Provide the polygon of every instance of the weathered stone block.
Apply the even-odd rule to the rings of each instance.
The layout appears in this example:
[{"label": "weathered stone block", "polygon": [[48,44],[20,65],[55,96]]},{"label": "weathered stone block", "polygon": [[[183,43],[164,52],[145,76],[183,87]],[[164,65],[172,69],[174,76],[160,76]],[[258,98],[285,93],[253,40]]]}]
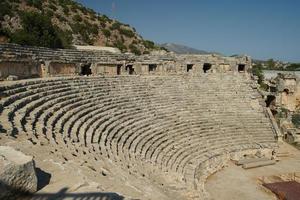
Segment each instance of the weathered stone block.
[{"label": "weathered stone block", "polygon": [[18,76],[13,75],[9,75],[7,78],[8,81],[14,81],[19,79]]},{"label": "weathered stone block", "polygon": [[37,192],[37,177],[35,171],[35,167],[33,159],[31,156],[27,156],[20,152],[10,147],[0,146],[0,199],[14,198],[12,197],[17,194],[17,192]]}]

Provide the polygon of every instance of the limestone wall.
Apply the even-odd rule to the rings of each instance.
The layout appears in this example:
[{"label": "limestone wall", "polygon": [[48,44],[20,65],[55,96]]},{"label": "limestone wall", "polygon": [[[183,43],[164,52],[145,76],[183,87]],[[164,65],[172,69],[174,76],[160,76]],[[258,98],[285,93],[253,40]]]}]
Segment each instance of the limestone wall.
[{"label": "limestone wall", "polygon": [[131,54],[112,53],[107,51],[91,50],[61,49],[52,49],[37,47],[31,47],[12,44],[0,44],[0,78],[3,79],[10,75],[15,75],[21,78],[46,77],[55,76],[72,76],[81,74],[81,66],[86,65],[90,65],[91,74],[86,75],[159,75],[190,74],[197,75],[203,73],[224,73],[230,71],[247,72],[251,67],[251,61],[250,57],[246,56],[226,57],[218,55],[178,55],[169,53],[165,54],[136,56]]},{"label": "limestone wall", "polygon": [[49,65],[49,72],[51,76],[68,75],[76,75],[77,69],[77,68],[76,64],[72,63],[63,63],[51,62]]},{"label": "limestone wall", "polygon": [[3,79],[11,75],[17,76],[21,78],[28,78],[39,77],[41,73],[41,70],[39,66],[36,62],[29,62],[31,61],[25,62],[7,61],[2,61],[4,62],[0,62],[0,79]]},{"label": "limestone wall", "polygon": [[92,68],[92,74],[97,75],[117,75],[117,65],[115,64],[95,64]]}]

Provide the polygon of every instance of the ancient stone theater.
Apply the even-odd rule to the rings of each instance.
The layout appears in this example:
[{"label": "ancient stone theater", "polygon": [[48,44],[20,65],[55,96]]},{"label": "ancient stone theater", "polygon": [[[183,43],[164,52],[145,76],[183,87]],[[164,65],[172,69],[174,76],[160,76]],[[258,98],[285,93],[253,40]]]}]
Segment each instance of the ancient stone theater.
[{"label": "ancient stone theater", "polygon": [[[16,195],[17,191],[33,193],[33,199],[46,199],[52,195],[54,199],[207,199],[217,199],[218,195],[225,195],[224,199],[231,199],[229,187],[238,188],[252,194],[252,199],[271,199],[272,194],[257,188],[272,181],[275,175],[294,173],[298,165],[291,164],[291,160],[278,160],[280,133],[269,109],[257,89],[257,84],[251,73],[251,58],[247,56],[226,57],[219,55],[177,55],[173,53],[155,53],[139,56],[125,54],[109,49],[93,49],[83,48],[64,50],[6,44],[0,44],[0,140],[0,156],[1,192],[0,197]],[[242,195],[236,199],[251,199]],[[241,183],[233,179],[238,177],[242,179]],[[285,179],[293,177],[286,175]],[[234,173],[230,174],[230,168]]]}]

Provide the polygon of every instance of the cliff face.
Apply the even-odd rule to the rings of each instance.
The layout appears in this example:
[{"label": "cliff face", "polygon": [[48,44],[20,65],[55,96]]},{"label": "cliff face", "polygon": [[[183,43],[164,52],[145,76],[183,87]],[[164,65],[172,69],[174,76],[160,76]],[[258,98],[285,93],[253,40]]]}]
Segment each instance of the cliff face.
[{"label": "cliff face", "polygon": [[116,47],[125,52],[131,52],[137,54],[146,54],[153,50],[160,49],[151,41],[145,40],[137,33],[135,29],[129,25],[113,20],[90,9],[72,0],[2,0],[0,3],[0,42],[9,42],[21,44],[63,48],[69,48],[73,45],[84,45],[107,46]]}]

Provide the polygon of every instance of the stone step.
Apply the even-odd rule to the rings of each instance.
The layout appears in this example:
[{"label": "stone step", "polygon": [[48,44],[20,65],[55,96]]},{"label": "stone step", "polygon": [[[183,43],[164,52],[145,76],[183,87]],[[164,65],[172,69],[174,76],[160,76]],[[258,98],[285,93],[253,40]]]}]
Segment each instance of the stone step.
[{"label": "stone step", "polygon": [[276,161],[274,160],[267,160],[263,161],[260,161],[254,162],[243,164],[243,166],[241,166],[245,169],[248,169],[260,167],[271,165],[277,164],[276,163]]},{"label": "stone step", "polygon": [[261,161],[266,161],[270,160],[270,159],[263,157],[259,158],[247,158],[239,160],[236,164],[238,165],[242,165]]}]

